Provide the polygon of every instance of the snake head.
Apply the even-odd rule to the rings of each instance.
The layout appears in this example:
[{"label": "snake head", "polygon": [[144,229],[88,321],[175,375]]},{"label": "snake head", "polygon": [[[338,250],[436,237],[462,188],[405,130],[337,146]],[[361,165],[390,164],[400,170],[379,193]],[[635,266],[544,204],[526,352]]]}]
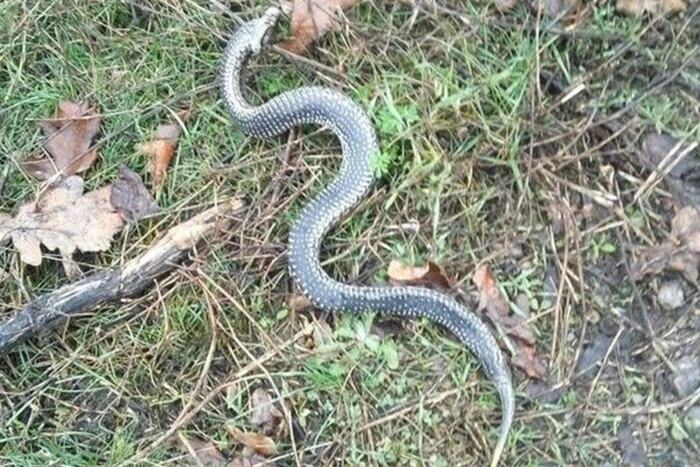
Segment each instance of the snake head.
[{"label": "snake head", "polygon": [[280,9],[276,7],[270,7],[265,11],[261,17],[252,21],[250,25],[250,41],[253,54],[258,54],[269,38],[269,32],[276,24],[281,13],[282,13]]}]

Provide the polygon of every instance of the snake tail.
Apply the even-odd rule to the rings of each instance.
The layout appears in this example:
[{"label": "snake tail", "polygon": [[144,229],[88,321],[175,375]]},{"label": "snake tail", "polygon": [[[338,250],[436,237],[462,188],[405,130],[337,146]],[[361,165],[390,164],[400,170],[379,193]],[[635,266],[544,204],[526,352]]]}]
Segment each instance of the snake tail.
[{"label": "snake tail", "polygon": [[241,70],[250,57],[260,52],[280,14],[280,9],[270,8],[260,17],[242,24],[232,35],[224,51],[220,73],[220,80],[222,100],[235,125],[244,132],[256,138],[268,138],[280,135],[294,127],[305,124],[316,124],[330,129],[340,141],[343,156],[339,173],[322,191],[302,209],[290,231],[288,254],[289,270],[297,286],[313,305],[325,311],[351,313],[373,312],[407,318],[428,318],[449,330],[476,356],[498,392],[502,408],[502,419],[498,440],[493,452],[491,465],[496,466],[505,447],[514,416],[514,395],[509,368],[497,343],[488,328],[480,319],[451,297],[433,290],[417,287],[372,287],[349,285],[334,280],[322,268],[320,261],[321,242],[326,233],[340,218],[366,196],[374,181],[371,161],[380,151],[375,129],[370,119],[360,106],[340,91],[325,87],[309,86],[285,91],[256,107],[248,103],[241,92]]}]

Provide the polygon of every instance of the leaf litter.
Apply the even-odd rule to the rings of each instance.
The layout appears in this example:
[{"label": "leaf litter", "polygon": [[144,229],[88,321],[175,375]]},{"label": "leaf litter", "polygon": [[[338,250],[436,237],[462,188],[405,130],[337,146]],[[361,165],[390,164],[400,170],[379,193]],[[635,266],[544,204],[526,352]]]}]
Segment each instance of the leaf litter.
[{"label": "leaf litter", "polygon": [[671,222],[671,237],[659,245],[645,247],[639,250],[637,259],[631,263],[631,278],[637,281],[650,274],[658,274],[667,270],[681,273],[690,283],[697,283],[698,275],[698,269],[700,265],[700,212],[694,206],[686,206],[677,212]]},{"label": "leaf litter", "polygon": [[406,264],[396,260],[392,260],[388,266],[387,273],[390,283],[394,285],[426,286],[436,288],[450,288],[450,282],[440,267],[433,262],[429,261],[423,266],[414,266]]},{"label": "leaf litter", "polygon": [[0,242],[10,239],[20,255],[22,261],[33,266],[39,266],[42,262],[41,244],[51,251],[57,250],[66,257],[70,257],[77,250],[84,252],[92,252],[103,251],[109,248],[113,236],[122,229],[124,222],[110,202],[111,185],[84,194],[84,180],[78,176],[74,175],[66,178],[43,193],[37,201],[27,203],[20,207],[15,217],[4,215],[0,218]]},{"label": "leaf litter", "polygon": [[[275,441],[264,433],[246,432],[232,426],[226,426],[226,430],[236,442],[243,445],[241,452],[227,457],[214,442],[195,437],[190,439],[178,431],[178,438],[189,454],[189,458],[197,464],[212,467],[249,467],[265,465],[272,466],[277,464],[266,459],[278,451]],[[268,391],[259,387],[253,393],[250,400],[251,411],[250,422],[254,425],[262,428],[264,432],[273,432],[277,431],[283,416],[274,404],[273,400]]]},{"label": "leaf litter", "polygon": [[693,284],[697,283],[700,260],[700,179],[700,163],[691,154],[697,144],[682,149],[679,141],[667,134],[661,133],[650,133],[645,138],[638,153],[642,164],[647,170],[658,173],[670,189],[676,211],[671,221],[671,233],[662,243],[640,248],[630,267],[632,280],[638,281],[649,275],[655,275],[667,271],[678,272],[687,280]]},{"label": "leaf litter", "polygon": [[65,258],[70,258],[77,250],[83,253],[105,251],[110,247],[113,237],[123,229],[125,221],[132,222],[159,211],[158,207],[152,199],[137,174],[122,165],[119,179],[113,184],[109,184],[90,192],[84,192],[85,182],[80,176],[72,175],[51,186],[39,196],[38,200],[22,204],[14,217],[0,212],[0,243],[11,241],[23,262],[32,266],[40,266],[43,258],[41,244],[51,251],[57,250]]},{"label": "leaf litter", "polygon": [[[20,163],[24,170],[38,180],[45,181],[59,175],[58,180],[42,192],[37,199],[20,206],[15,217],[0,212],[0,243],[12,242],[24,263],[34,266],[40,266],[43,258],[42,245],[50,251],[58,250],[64,260],[64,266],[70,277],[75,269],[67,262],[77,250],[84,253],[103,251],[109,248],[113,238],[124,227],[124,221],[131,223],[161,211],[145,187],[140,176],[122,164],[115,182],[89,192],[84,192],[85,182],[78,174],[90,168],[97,159],[97,146],[93,146],[93,140],[100,131],[101,119],[87,100],[77,102],[63,100],[58,103],[55,118],[40,121],[40,125],[47,138],[43,145],[48,156],[31,156]],[[156,132],[156,140],[147,149],[154,151],[153,170],[159,183],[163,181],[179,132],[179,127],[174,125],[161,125]]]},{"label": "leaf litter", "polygon": [[328,32],[339,29],[340,25],[337,16],[337,11],[348,9],[360,1],[358,0],[292,0],[291,37],[280,44],[281,47],[295,54],[305,54],[313,42],[319,39]]},{"label": "leaf litter", "polygon": [[283,418],[283,414],[275,404],[269,391],[262,388],[257,388],[251,396],[250,400],[251,412],[250,423],[262,429],[263,433],[268,435],[276,432]]},{"label": "leaf litter", "polygon": [[118,170],[118,177],[113,186],[111,191],[110,202],[117,211],[126,222],[132,223],[149,216],[159,213],[161,210],[145,187],[141,178],[138,174],[121,163]]},{"label": "leaf litter", "polygon": [[531,378],[544,380],[547,376],[547,371],[536,352],[535,337],[531,325],[523,316],[513,313],[498,287],[495,277],[488,266],[479,266],[474,273],[473,281],[479,291],[479,303],[477,308],[485,313],[493,321],[503,327],[506,334],[512,337],[517,349],[511,359],[511,363],[525,372]]},{"label": "leaf litter", "polygon": [[273,455],[276,451],[276,444],[273,439],[263,434],[258,433],[245,432],[228,425],[227,430],[232,437],[246,448],[243,452],[244,455],[259,454],[257,455],[268,456]]},{"label": "leaf litter", "polygon": [[92,146],[92,141],[100,130],[101,121],[88,101],[77,102],[67,101],[61,101],[58,105],[56,116],[51,119],[42,120],[39,124],[47,139],[42,145],[50,157],[39,155],[30,156],[21,163],[23,169],[38,180],[48,180],[58,172],[62,172],[66,176],[77,174],[85,171],[93,165],[97,158],[97,146]]},{"label": "leaf litter", "polygon": [[181,130],[180,126],[175,123],[159,125],[155,132],[154,138],[150,141],[137,145],[137,149],[150,157],[147,169],[151,177],[151,183],[156,191],[160,190],[164,184],[166,179],[167,170],[170,165],[175,153]]},{"label": "leaf litter", "polygon": [[190,438],[178,431],[178,437],[180,441],[185,447],[189,454],[189,458],[197,465],[205,467],[223,467],[227,465],[227,461],[225,457],[214,442],[194,437]]}]

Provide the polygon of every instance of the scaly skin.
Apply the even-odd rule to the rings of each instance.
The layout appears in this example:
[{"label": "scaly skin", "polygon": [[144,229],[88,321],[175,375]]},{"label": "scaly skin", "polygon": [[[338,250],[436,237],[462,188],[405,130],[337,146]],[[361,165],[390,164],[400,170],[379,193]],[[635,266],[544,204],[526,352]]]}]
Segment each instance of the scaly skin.
[{"label": "scaly skin", "polygon": [[250,106],[240,92],[240,71],[251,56],[259,53],[280,14],[280,9],[270,8],[259,18],[243,24],[232,36],[226,48],[221,69],[221,90],[224,103],[235,124],[248,134],[260,138],[268,138],[281,134],[298,125],[311,123],[326,126],[336,134],[342,144],[343,160],[339,174],[324,190],[303,209],[290,232],[289,259],[290,271],[297,285],[315,306],[324,310],[350,313],[375,312],[409,318],[426,317],[442,325],[456,335],[477,357],[499,393],[503,414],[499,438],[493,453],[491,467],[498,465],[508,437],[514,414],[514,396],[509,369],[496,341],[482,321],[462,305],[450,297],[432,290],[416,287],[371,287],[351,286],[335,281],[323,271],[319,261],[321,242],[326,232],[346,212],[353,208],[367,193],[373,182],[371,160],[379,151],[376,133],[367,115],[355,102],[336,90],[320,87],[303,87],[285,92],[256,107]]}]

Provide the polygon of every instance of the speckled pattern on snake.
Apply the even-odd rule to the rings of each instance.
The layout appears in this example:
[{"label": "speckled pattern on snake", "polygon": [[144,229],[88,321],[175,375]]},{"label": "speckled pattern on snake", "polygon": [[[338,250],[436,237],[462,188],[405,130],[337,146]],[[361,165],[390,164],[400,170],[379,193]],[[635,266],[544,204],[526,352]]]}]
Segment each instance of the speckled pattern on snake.
[{"label": "speckled pattern on snake", "polygon": [[261,17],[244,23],[232,35],[224,53],[221,69],[221,91],[224,104],[235,124],[244,132],[258,138],[271,138],[301,124],[319,124],[332,130],[341,142],[343,158],[338,176],[301,211],[290,232],[288,255],[290,271],[298,287],[316,307],[328,311],[355,313],[370,311],[408,318],[426,317],[450,330],[479,360],[497,389],[502,404],[502,422],[491,465],[497,465],[509,434],[514,412],[514,396],[509,369],[496,341],[485,324],[462,305],[447,295],[420,287],[375,287],[353,286],[335,281],[323,270],[319,261],[322,239],[331,226],[337,222],[341,215],[353,208],[367,193],[373,182],[371,160],[379,151],[376,133],[366,113],[351,99],[337,90],[313,86],[303,87],[284,92],[259,106],[251,106],[243,97],[240,86],[240,71],[251,56],[258,54],[281,13],[277,8],[269,8]]}]

